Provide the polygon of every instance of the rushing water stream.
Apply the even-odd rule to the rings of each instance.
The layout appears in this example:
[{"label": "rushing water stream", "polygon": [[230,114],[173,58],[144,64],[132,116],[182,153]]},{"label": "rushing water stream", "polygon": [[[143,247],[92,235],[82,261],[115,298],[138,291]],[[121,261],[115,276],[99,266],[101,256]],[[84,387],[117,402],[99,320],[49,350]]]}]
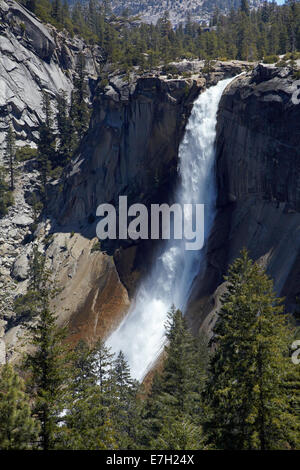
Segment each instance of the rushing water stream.
[{"label": "rushing water stream", "polygon": [[[204,262],[204,249],[196,251],[186,251],[185,246],[185,240],[171,240],[165,242],[163,253],[155,262],[148,277],[144,279],[137,292],[135,301],[126,317],[119,327],[107,340],[107,345],[115,352],[123,351],[129,363],[133,378],[141,380],[149,367],[159,354],[164,344],[164,328],[167,312],[172,304],[184,311],[194,278],[199,273]],[[205,204],[205,241],[209,235],[215,214],[216,189],[214,167],[216,127],[217,112],[220,99],[225,88],[232,78],[220,81],[216,86],[211,87],[201,94],[195,102],[179,150],[179,172],[180,176],[175,201],[181,205],[193,203]],[[183,217],[192,217],[189,213]]]}]

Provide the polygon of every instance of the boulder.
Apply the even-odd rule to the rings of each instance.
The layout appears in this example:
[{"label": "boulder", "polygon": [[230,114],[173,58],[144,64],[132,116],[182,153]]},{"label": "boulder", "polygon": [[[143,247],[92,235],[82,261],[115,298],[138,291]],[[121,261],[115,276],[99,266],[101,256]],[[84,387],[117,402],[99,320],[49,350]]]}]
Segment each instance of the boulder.
[{"label": "boulder", "polygon": [[24,214],[22,215],[18,215],[13,218],[12,222],[16,225],[20,227],[25,227],[30,225],[34,222],[32,218],[31,217]]},{"label": "boulder", "polygon": [[20,254],[16,259],[14,263],[13,268],[11,273],[12,277],[18,281],[23,281],[23,280],[27,279],[28,275],[29,267],[29,260],[27,255],[25,254]]}]

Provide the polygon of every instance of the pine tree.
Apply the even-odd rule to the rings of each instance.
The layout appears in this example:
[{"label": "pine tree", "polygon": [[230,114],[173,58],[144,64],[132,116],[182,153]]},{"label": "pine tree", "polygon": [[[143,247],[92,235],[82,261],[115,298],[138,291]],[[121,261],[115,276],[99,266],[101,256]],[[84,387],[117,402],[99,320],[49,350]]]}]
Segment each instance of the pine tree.
[{"label": "pine tree", "polygon": [[203,439],[199,427],[193,424],[188,417],[177,415],[179,416],[172,417],[168,416],[167,418],[162,417],[163,421],[161,429],[156,439],[150,443],[150,449],[169,450],[198,450],[202,448],[203,444]]},{"label": "pine tree", "polygon": [[14,370],[11,364],[6,364],[0,368],[0,450],[25,450],[35,448],[38,434],[38,424],[31,416],[30,401],[25,392],[25,385],[23,380]]},{"label": "pine tree", "polygon": [[58,111],[56,116],[59,142],[58,146],[57,159],[56,164],[63,167],[71,160],[74,149],[74,139],[72,121],[71,117],[69,116],[68,105],[67,101],[66,94],[62,92],[57,99]]},{"label": "pine tree", "polygon": [[12,192],[15,188],[15,182],[16,160],[15,136],[13,129],[11,125],[10,124],[6,135],[6,150],[5,154],[8,166],[9,173],[10,179],[10,189]]},{"label": "pine tree", "polygon": [[79,143],[88,128],[90,116],[90,112],[88,107],[87,100],[88,92],[86,83],[85,62],[85,58],[83,54],[79,54],[78,58],[78,62],[76,68],[76,75],[74,79],[74,88],[72,92],[71,101],[71,106],[70,115],[72,119],[72,123],[77,135],[78,143]]},{"label": "pine tree", "polygon": [[133,448],[137,439],[136,434],[139,427],[139,422],[137,401],[137,395],[139,387],[137,382],[131,378],[129,366],[121,350],[114,362],[111,376],[112,384],[111,392],[113,397],[113,401],[111,405],[111,417],[117,433],[117,437],[118,447],[124,450]]},{"label": "pine tree", "polygon": [[[102,385],[99,382],[98,368],[95,362],[94,350],[91,350],[82,340],[77,346],[75,351],[72,368],[73,372],[72,377],[72,385],[70,399],[65,418],[65,427],[63,431],[65,442],[65,447],[69,449],[92,450],[108,450],[117,448],[116,433],[110,417],[110,410],[105,401],[105,394],[103,382],[107,377],[101,379]],[[107,362],[103,350],[101,354],[103,362]],[[103,363],[102,372],[106,369]]]},{"label": "pine tree", "polygon": [[52,7],[51,16],[60,24],[64,23],[63,22],[63,8],[61,0],[52,0]]},{"label": "pine tree", "polygon": [[35,322],[28,324],[27,328],[29,333],[29,342],[34,351],[27,354],[25,360],[25,367],[30,373],[28,384],[31,395],[34,399],[33,414],[40,423],[41,427],[40,432],[40,447],[44,450],[48,450],[59,448],[61,436],[61,430],[60,426],[63,421],[63,416],[66,405],[68,401],[70,376],[70,359],[68,347],[64,343],[66,336],[66,329],[56,326],[56,316],[51,310],[49,305],[51,297],[58,293],[51,285],[49,273],[43,265],[43,270],[40,276],[33,304],[33,308],[37,316]]},{"label": "pine tree", "polygon": [[[207,347],[202,339],[193,337],[187,328],[181,311],[172,306],[166,324],[166,335],[169,342],[165,352],[167,356],[165,360],[162,373],[154,377],[151,392],[147,400],[143,414],[145,429],[141,442],[147,447],[153,449],[167,443],[175,449],[180,449],[180,437],[186,428],[190,434],[186,436],[186,442],[182,441],[182,446],[195,445],[199,447],[202,441],[200,424],[203,412],[203,407],[201,395],[204,386],[207,357]],[[168,431],[168,425],[175,428]]]},{"label": "pine tree", "polygon": [[39,130],[38,155],[39,170],[40,174],[41,184],[41,190],[42,192],[44,205],[46,205],[47,199],[47,184],[50,174],[52,167],[52,162],[55,162],[55,137],[53,129],[53,121],[52,112],[49,94],[46,91],[43,95],[43,108],[45,116],[44,122],[40,125]]},{"label": "pine tree", "polygon": [[100,389],[101,395],[102,405],[105,407],[110,408],[112,401],[111,392],[113,387],[112,378],[114,362],[114,356],[106,346],[102,340],[99,340],[95,345],[92,350],[93,366],[93,371]]},{"label": "pine tree", "polygon": [[5,178],[5,171],[1,166],[0,168],[0,217],[6,215],[8,211],[8,207],[12,205],[14,202],[13,194],[10,190]]},{"label": "pine tree", "polygon": [[295,417],[289,411],[289,394],[284,391],[283,383],[287,380],[286,374],[290,367],[290,360],[288,356],[289,337],[282,305],[282,300],[277,298],[273,290],[273,284],[260,266],[249,259],[247,252],[243,251],[240,257],[231,265],[227,278],[227,292],[222,296],[218,320],[214,329],[214,341],[216,348],[210,362],[210,373],[205,392],[209,410],[204,426],[204,433],[210,446],[223,449],[259,449],[264,450],[286,448],[295,437],[291,436],[291,430],[295,424]]},{"label": "pine tree", "polygon": [[43,279],[45,268],[45,257],[39,250],[37,246],[34,246],[32,255],[29,262],[29,271],[28,276],[29,280],[27,292],[23,295],[17,296],[14,302],[14,310],[18,320],[25,322],[35,319],[38,317],[43,307],[42,292],[43,284],[44,280]]},{"label": "pine tree", "polygon": [[199,356],[198,343],[199,339],[195,340],[187,328],[182,312],[173,306],[168,314],[168,318],[166,324],[166,334],[169,344],[166,348],[167,358],[165,362],[162,374],[162,392],[172,397],[169,405],[174,407],[174,413],[180,412],[187,414],[194,415],[196,411],[199,413],[201,408],[200,403],[200,394],[205,375],[204,371],[205,367],[205,361],[200,368]]},{"label": "pine tree", "polygon": [[248,0],[241,0],[241,11],[246,14],[245,15],[249,16],[250,12],[250,10]]}]

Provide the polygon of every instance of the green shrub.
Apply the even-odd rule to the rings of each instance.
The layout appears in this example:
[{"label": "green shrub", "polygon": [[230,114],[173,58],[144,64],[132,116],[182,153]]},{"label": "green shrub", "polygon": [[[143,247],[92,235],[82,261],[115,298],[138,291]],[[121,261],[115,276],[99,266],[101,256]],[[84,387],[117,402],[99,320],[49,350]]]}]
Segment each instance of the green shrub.
[{"label": "green shrub", "polygon": [[300,59],[300,52],[293,51],[295,52],[290,52],[285,54],[283,58],[285,60],[295,60]]},{"label": "green shrub", "polygon": [[300,79],[300,70],[297,70],[293,72],[293,78],[298,79]]},{"label": "green shrub", "polygon": [[63,168],[59,166],[56,167],[50,171],[50,177],[54,179],[55,180],[59,179],[61,177],[63,170]]},{"label": "green shrub", "polygon": [[8,190],[2,194],[1,193],[0,202],[0,217],[2,217],[7,214],[8,210],[9,207],[14,204],[14,198],[12,192]]},{"label": "green shrub", "polygon": [[101,245],[99,240],[95,242],[91,250],[91,253],[98,251],[101,251]]},{"label": "green shrub", "polygon": [[174,75],[178,74],[178,70],[177,69],[174,65],[170,64],[166,64],[168,65],[163,66],[162,70],[162,74],[165,75]]},{"label": "green shrub", "polygon": [[263,62],[263,63],[267,64],[271,64],[276,63],[278,62],[280,58],[277,55],[273,54],[274,55],[265,56]]},{"label": "green shrub", "polygon": [[282,60],[280,60],[275,64],[277,68],[278,67],[284,67],[288,65],[286,61]]},{"label": "green shrub", "polygon": [[0,168],[0,217],[2,217],[7,214],[8,210],[8,207],[14,204],[14,199],[12,191],[10,191],[8,183],[5,180],[5,173],[3,169],[4,168]]},{"label": "green shrub", "polygon": [[26,161],[37,157],[38,152],[36,148],[33,148],[28,145],[25,145],[27,146],[17,148],[16,151],[16,157],[17,161]]},{"label": "green shrub", "polygon": [[44,242],[46,250],[47,249],[53,241],[54,239],[54,234],[52,233],[50,234],[49,234],[45,237]]}]

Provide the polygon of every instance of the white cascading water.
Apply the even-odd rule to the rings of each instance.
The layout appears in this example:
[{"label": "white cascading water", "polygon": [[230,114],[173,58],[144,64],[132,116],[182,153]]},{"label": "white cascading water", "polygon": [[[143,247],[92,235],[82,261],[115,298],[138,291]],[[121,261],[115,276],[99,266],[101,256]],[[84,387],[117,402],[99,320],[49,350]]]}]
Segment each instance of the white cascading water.
[{"label": "white cascading water", "polygon": [[[163,347],[165,341],[164,328],[168,310],[172,304],[184,311],[194,278],[200,271],[204,261],[204,249],[196,251],[185,251],[185,240],[170,240],[165,242],[163,253],[155,262],[149,275],[141,284],[137,292],[135,301],[126,317],[118,328],[107,340],[107,345],[116,353],[122,350],[130,365],[132,376],[138,380],[142,380],[148,368],[156,359]],[[211,87],[201,94],[195,102],[186,129],[184,137],[179,149],[179,167],[180,181],[176,193],[175,201],[181,205],[192,203],[205,204],[205,241],[208,237],[215,215],[216,188],[214,171],[216,124],[218,107],[220,99],[225,88],[232,78],[220,81],[216,86]]]}]

